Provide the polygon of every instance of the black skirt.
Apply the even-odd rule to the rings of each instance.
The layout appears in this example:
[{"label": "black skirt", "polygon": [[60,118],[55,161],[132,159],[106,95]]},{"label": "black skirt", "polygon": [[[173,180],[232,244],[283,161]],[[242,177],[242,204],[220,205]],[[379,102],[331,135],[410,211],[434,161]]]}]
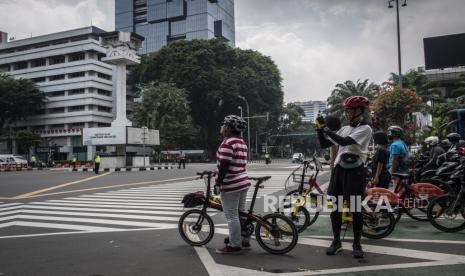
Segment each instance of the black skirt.
[{"label": "black skirt", "polygon": [[343,195],[345,199],[349,199],[351,195],[359,195],[364,196],[365,192],[366,181],[367,173],[366,169],[363,165],[356,168],[350,169],[345,169],[338,165],[336,165],[332,172],[330,182],[327,193],[328,195],[335,196]]}]

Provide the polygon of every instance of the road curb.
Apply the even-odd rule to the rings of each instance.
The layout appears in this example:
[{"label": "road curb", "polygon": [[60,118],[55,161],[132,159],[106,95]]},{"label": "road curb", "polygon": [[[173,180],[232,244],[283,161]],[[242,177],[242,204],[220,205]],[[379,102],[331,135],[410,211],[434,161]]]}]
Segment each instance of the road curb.
[{"label": "road curb", "polygon": [[[114,168],[102,168],[101,171],[108,172],[113,172],[140,171],[146,171],[163,170],[174,169],[174,166],[167,164],[164,165],[162,164],[159,165],[147,167],[136,167]],[[0,170],[0,173],[16,172],[21,171],[62,171],[83,172],[92,171],[95,169],[91,168],[86,167],[82,168],[22,168],[8,169],[4,170],[4,169]]]}]

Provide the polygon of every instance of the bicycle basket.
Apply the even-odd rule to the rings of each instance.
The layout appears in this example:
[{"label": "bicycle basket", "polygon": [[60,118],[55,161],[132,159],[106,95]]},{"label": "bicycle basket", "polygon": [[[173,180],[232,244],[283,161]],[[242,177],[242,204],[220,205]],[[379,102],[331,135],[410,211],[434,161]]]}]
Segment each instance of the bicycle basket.
[{"label": "bicycle basket", "polygon": [[[297,183],[301,183],[302,179],[302,174],[293,174],[293,182]],[[311,178],[311,175],[304,175],[303,181],[304,179],[304,184],[310,183],[309,182]]]},{"label": "bicycle basket", "polygon": [[181,202],[182,203],[183,203],[185,208],[192,208],[203,204],[205,200],[205,196],[203,191],[199,191],[194,193],[189,193],[184,196]]}]

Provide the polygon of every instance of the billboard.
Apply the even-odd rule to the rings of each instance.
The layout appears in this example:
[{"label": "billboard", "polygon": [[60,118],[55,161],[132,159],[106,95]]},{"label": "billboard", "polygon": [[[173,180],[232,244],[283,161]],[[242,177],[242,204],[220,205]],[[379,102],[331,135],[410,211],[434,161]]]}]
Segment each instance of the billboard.
[{"label": "billboard", "polygon": [[463,34],[458,34],[434,37],[424,38],[423,41],[424,46],[425,66],[425,70],[447,68],[454,67],[465,66],[465,33],[461,33]]},{"label": "billboard", "polygon": [[[145,131],[141,128],[127,127],[127,144],[138,145],[142,145],[144,142],[144,136],[143,131]],[[145,139],[145,144],[148,145],[160,145],[159,131],[157,130],[148,129],[146,130]]]},{"label": "billboard", "polygon": [[126,127],[106,127],[102,128],[83,128],[83,145],[111,145],[126,144]]}]

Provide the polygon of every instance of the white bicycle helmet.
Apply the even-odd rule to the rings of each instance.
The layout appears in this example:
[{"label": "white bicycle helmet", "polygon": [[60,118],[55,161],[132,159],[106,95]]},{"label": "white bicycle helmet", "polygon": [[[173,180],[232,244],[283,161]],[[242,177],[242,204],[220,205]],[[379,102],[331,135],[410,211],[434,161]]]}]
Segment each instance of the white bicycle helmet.
[{"label": "white bicycle helmet", "polygon": [[431,146],[435,146],[435,145],[439,144],[439,138],[436,136],[429,136],[431,137],[427,137],[424,141],[427,145]]}]

